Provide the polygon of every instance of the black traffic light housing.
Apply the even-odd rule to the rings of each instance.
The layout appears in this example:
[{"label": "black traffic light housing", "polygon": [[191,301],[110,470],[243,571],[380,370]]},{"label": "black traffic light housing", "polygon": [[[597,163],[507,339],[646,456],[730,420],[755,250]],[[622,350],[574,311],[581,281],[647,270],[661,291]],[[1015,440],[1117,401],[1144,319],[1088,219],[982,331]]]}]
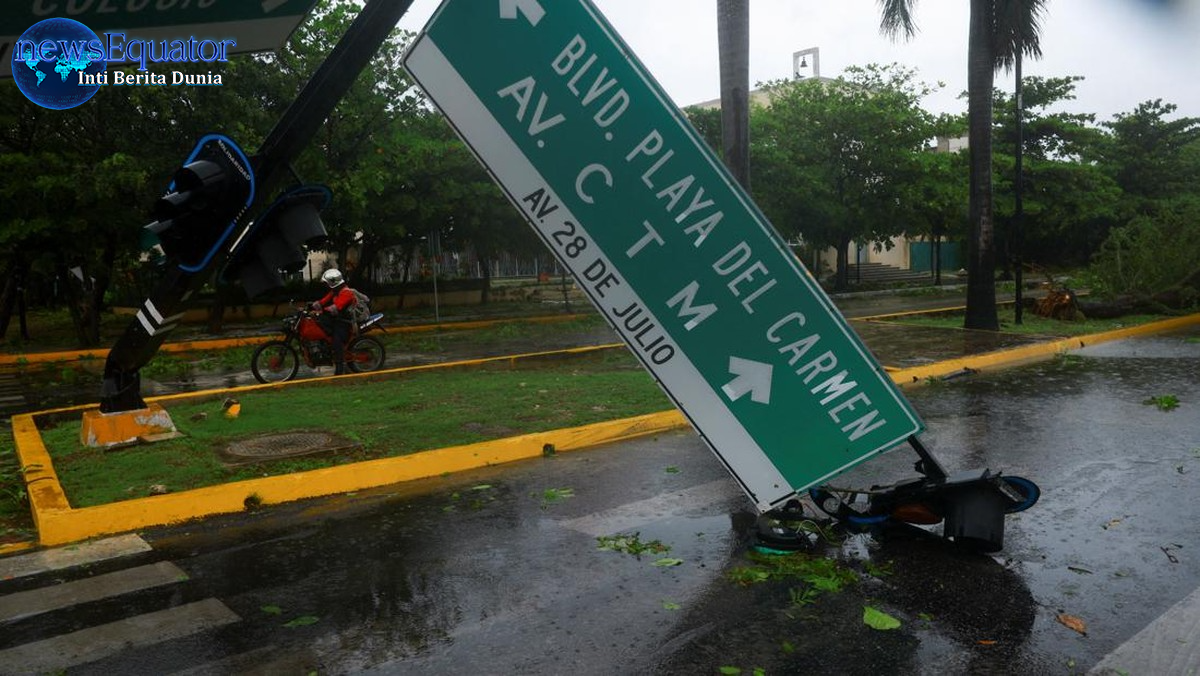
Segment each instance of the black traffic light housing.
[{"label": "black traffic light housing", "polygon": [[224,282],[239,281],[250,299],[284,285],[282,274],[303,270],[307,260],[307,250],[325,241],[328,236],[319,214],[330,202],[331,194],[327,187],[319,185],[304,185],[289,190],[276,200],[233,246],[228,263],[222,275]]},{"label": "black traffic light housing", "polygon": [[255,198],[255,174],[248,158],[236,143],[223,135],[211,134],[202,138],[180,169],[176,171],[167,193],[156,202],[152,213],[156,221],[146,226],[146,230],[158,238],[169,264],[176,263],[187,273],[203,273],[216,257],[223,252],[241,217]]}]

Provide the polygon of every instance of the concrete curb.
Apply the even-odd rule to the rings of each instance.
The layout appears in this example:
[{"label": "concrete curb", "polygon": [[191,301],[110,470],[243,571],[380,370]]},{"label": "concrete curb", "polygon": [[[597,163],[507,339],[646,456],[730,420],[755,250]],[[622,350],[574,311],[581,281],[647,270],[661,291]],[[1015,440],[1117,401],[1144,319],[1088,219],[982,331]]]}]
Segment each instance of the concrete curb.
[{"label": "concrete curb", "polygon": [[[76,407],[14,416],[12,422],[18,457],[24,469],[32,511],[41,546],[61,545],[90,538],[245,510],[248,504],[275,504],[354,491],[542,456],[547,444],[562,452],[592,448],[617,441],[674,430],[688,425],[683,414],[674,410],[562,430],[556,430],[287,475],[251,480],[79,509],[71,508],[36,426],[35,416],[81,410],[91,407]],[[967,370],[986,370],[1034,361],[1095,344],[1200,325],[1200,313],[1145,325],[996,352],[890,372],[895,383],[909,385]],[[456,367],[564,353],[578,353],[616,347],[616,345],[509,356],[398,369],[357,376],[370,377],[406,371]],[[309,385],[328,379],[311,379],[305,381],[158,397],[154,401],[207,397],[238,391]]]},{"label": "concrete curb", "polygon": [[[484,328],[500,324],[513,323],[554,323],[574,320],[589,316],[582,314],[569,314],[505,319],[452,322],[406,326],[390,326],[385,328],[387,333],[415,333],[439,330],[464,330]],[[0,366],[85,361],[107,359],[109,349],[81,350],[14,354],[0,354]],[[179,353],[226,349],[261,344],[280,337],[277,332],[264,335],[164,343],[158,350],[164,353]]]},{"label": "concrete curb", "polygon": [[57,479],[30,413],[13,418],[13,428],[22,448],[22,461],[40,460],[43,467],[29,474],[29,494],[41,546],[61,545],[100,536],[246,510],[251,505],[270,505],[367,489],[542,456],[551,445],[555,452],[568,452],[674,429],[684,425],[683,416],[675,410],[632,418],[422,452],[409,455],[233,483],[73,510]]},{"label": "concrete curb", "polygon": [[1166,332],[1200,324],[1200,313],[1131,327],[1082,336],[1060,339],[994,352],[943,361],[931,364],[891,371],[890,375],[899,386],[907,386],[922,382],[928,378],[939,378],[965,371],[981,371],[1014,366],[1051,357],[1088,346],[1134,337]]}]

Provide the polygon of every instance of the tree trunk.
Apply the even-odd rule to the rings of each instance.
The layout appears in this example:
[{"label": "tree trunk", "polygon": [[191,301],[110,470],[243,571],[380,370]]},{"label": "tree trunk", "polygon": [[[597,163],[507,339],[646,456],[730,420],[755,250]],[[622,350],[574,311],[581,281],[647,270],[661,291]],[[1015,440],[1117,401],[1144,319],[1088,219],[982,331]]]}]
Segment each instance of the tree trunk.
[{"label": "tree trunk", "polygon": [[93,322],[90,315],[95,311],[92,306],[91,283],[87,271],[81,266],[69,269],[68,263],[60,258],[55,265],[57,276],[64,282],[66,300],[76,334],[77,343],[80,348],[93,347],[99,343],[98,335],[94,335],[92,331]]},{"label": "tree trunk", "polygon": [[993,55],[993,0],[971,0],[968,63],[968,103],[970,168],[969,177],[969,208],[970,216],[967,273],[967,294],[964,327],[970,329],[999,330],[995,292],[995,266],[992,175],[991,162],[992,157],[993,91],[995,61]]},{"label": "tree trunk", "polygon": [[745,190],[750,190],[749,169],[749,11],[748,0],[717,0],[719,60],[721,94],[722,144],[724,162],[734,177]]},{"label": "tree trunk", "polygon": [[490,298],[491,274],[490,261],[489,257],[480,255],[479,259],[483,281],[483,285],[481,293],[481,305],[488,305]]},{"label": "tree trunk", "polygon": [[934,285],[941,285],[942,259],[942,241],[941,228],[935,225],[932,229],[931,266],[933,274],[933,281]]},{"label": "tree trunk", "polygon": [[0,296],[0,339],[5,338],[10,323],[13,311],[16,305],[17,296],[20,291],[16,271],[18,263],[14,258],[6,269],[6,280],[3,292]]},{"label": "tree trunk", "polygon": [[414,253],[415,243],[406,240],[401,246],[402,256],[403,254],[402,275],[397,310],[403,310],[410,276],[412,260]]},{"label": "tree trunk", "polygon": [[851,241],[849,237],[839,241],[836,249],[837,253],[836,261],[837,269],[835,273],[835,291],[844,291],[848,289],[849,277],[849,263],[848,248]]}]

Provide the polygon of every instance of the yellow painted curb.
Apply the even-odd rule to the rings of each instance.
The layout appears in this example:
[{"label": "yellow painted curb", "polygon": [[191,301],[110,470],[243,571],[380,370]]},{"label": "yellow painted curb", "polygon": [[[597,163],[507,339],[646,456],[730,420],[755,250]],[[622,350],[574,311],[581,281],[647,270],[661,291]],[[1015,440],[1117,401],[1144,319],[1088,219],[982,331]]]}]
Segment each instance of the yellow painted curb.
[{"label": "yellow painted curb", "polygon": [[[25,471],[29,497],[41,546],[59,545],[99,536],[245,510],[248,498],[260,504],[274,504],[366,489],[541,456],[549,443],[558,451],[573,451],[687,426],[686,418],[679,411],[671,410],[637,417],[560,430],[532,434],[287,475],[257,479],[79,509],[71,509],[33,419],[50,412],[13,416],[12,425],[18,459]],[[893,379],[900,384],[917,383],[968,368],[980,370],[1022,363],[1099,343],[1179,329],[1200,324],[1200,313],[1160,322],[959,359],[891,372]],[[552,354],[546,352],[404,368],[359,375],[374,378],[381,374],[488,363]],[[319,383],[328,379],[311,379],[297,382],[235,388],[240,391]],[[232,390],[212,391],[160,397],[156,401],[211,396]],[[563,351],[576,353],[622,346],[616,344]],[[55,411],[66,412],[90,407],[75,407]]]},{"label": "yellow painted curb", "polygon": [[[571,321],[590,316],[583,314],[568,314],[505,319],[447,322],[409,326],[390,326],[385,328],[388,333],[428,332],[438,330],[464,330],[484,328],[504,323],[553,323]],[[82,350],[13,354],[0,354],[0,366],[68,362],[107,359],[109,349]],[[158,351],[168,353],[178,353],[225,349],[256,345],[280,338],[276,332],[268,335],[164,343]]]},{"label": "yellow painted curb", "polygon": [[27,551],[32,549],[36,546],[36,542],[28,541],[0,544],[0,557],[11,555]]},{"label": "yellow painted curb", "polygon": [[[356,491],[542,456],[549,444],[558,452],[579,450],[603,444],[671,430],[687,424],[682,415],[675,410],[626,419],[422,452],[415,454],[202,488],[183,492],[76,509],[70,508],[57,481],[38,481],[30,484],[30,495],[41,546],[59,545],[99,536],[245,510],[249,502],[267,505]],[[24,443],[45,455],[40,439],[26,438]],[[31,415],[23,415],[19,424],[24,432],[33,426]],[[14,417],[14,431],[19,423]]]},{"label": "yellow painted curb", "polygon": [[888,371],[895,382],[902,386],[922,382],[928,378],[937,378],[967,370],[980,371],[1012,366],[1048,358],[1087,346],[1139,336],[1165,332],[1200,324],[1200,313],[1131,327],[1082,336],[1061,339],[1015,348],[948,360],[921,366]]}]

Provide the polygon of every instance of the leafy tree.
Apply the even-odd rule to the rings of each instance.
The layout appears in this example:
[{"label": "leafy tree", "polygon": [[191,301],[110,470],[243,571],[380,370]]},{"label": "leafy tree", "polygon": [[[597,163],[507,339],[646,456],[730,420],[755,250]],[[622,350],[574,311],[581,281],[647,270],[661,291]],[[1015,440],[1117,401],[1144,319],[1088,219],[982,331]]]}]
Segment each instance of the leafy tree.
[{"label": "leafy tree", "polygon": [[1095,281],[1094,290],[1105,296],[1131,295],[1142,298],[1151,297],[1171,307],[1183,308],[1200,304],[1200,196],[1193,193],[1168,202],[1152,214],[1137,215],[1128,224],[1113,229],[1097,254],[1091,270]]},{"label": "leafy tree", "polygon": [[1125,193],[1122,226],[1113,228],[1095,257],[1092,268],[1095,291],[1108,296],[1126,295],[1138,298],[1152,298],[1156,307],[1186,308],[1200,302],[1200,184],[1200,119],[1185,117],[1166,119],[1177,111],[1174,105],[1155,100],[1142,103],[1131,113],[1119,114],[1103,126],[1111,133],[1099,147],[1099,163]]},{"label": "leafy tree", "polygon": [[[1019,55],[1040,57],[1039,21],[1046,4],[1045,0],[970,0],[970,13],[968,51],[968,105],[970,169],[969,208],[970,235],[969,239],[967,304],[964,327],[974,329],[998,330],[999,326],[995,297],[995,267],[992,168],[993,85],[996,68],[1012,66]],[[917,29],[913,15],[916,0],[879,0],[882,16],[881,29],[885,34],[912,36]]]},{"label": "leafy tree", "polygon": [[1154,212],[1156,203],[1177,195],[1196,192],[1200,183],[1200,118],[1186,117],[1166,119],[1177,111],[1177,106],[1159,100],[1140,103],[1133,112],[1117,114],[1112,121],[1101,123],[1110,133],[1108,143],[1100,147],[1100,160],[1129,199],[1129,206],[1133,213]]},{"label": "leafy tree", "polygon": [[848,75],[830,83],[816,80],[782,81],[768,85],[772,105],[755,109],[756,122],[752,139],[755,197],[785,236],[801,236],[810,244],[834,247],[838,253],[836,288],[847,287],[848,249],[851,242],[885,242],[895,235],[922,228],[914,204],[920,198],[911,187],[919,182],[925,141],[933,135],[933,118],[918,105],[929,89],[915,80],[914,72],[895,65],[848,68]]},{"label": "leafy tree", "polygon": [[[1105,140],[1103,131],[1094,126],[1094,115],[1048,111],[1074,98],[1075,84],[1083,79],[1079,76],[1056,78],[1028,77],[1022,83],[1023,111],[1023,211],[1021,259],[1041,265],[1085,265],[1117,220],[1122,192],[1099,164],[1091,161]],[[996,220],[999,226],[998,241],[1005,251],[1016,246],[1009,234],[1013,231],[1016,132],[1014,97],[996,90],[994,108],[996,112],[994,166],[997,182]]]},{"label": "leafy tree", "polygon": [[702,138],[719,158],[722,152],[721,147],[721,112],[719,108],[702,108],[698,106],[691,106],[684,109],[686,117]]}]

